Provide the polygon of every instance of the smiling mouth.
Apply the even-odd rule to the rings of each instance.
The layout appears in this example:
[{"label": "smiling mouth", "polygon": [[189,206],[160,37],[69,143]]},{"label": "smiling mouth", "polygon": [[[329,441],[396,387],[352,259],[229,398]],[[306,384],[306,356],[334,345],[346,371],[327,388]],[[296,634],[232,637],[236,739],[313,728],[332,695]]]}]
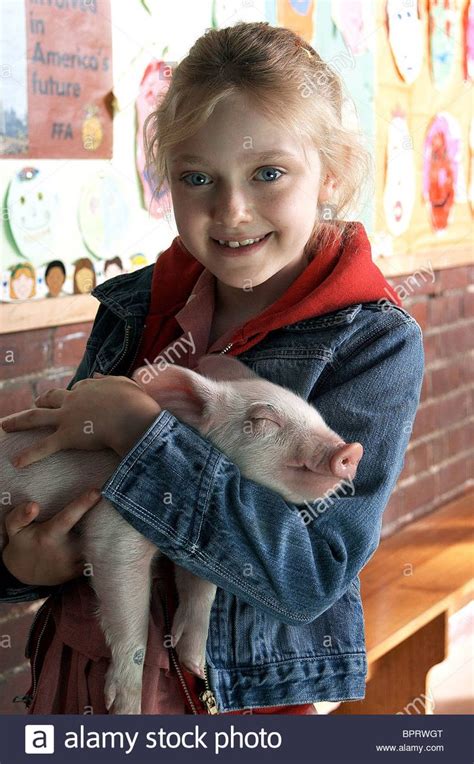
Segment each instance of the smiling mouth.
[{"label": "smiling mouth", "polygon": [[[272,232],[256,237],[249,237],[238,239],[221,239],[219,240],[212,237],[211,238],[215,243],[223,247],[231,249],[238,249],[253,246],[260,243],[266,239],[270,236]],[[249,241],[253,242],[250,244],[243,244],[243,242],[247,242]],[[228,244],[232,241],[232,245]]]}]

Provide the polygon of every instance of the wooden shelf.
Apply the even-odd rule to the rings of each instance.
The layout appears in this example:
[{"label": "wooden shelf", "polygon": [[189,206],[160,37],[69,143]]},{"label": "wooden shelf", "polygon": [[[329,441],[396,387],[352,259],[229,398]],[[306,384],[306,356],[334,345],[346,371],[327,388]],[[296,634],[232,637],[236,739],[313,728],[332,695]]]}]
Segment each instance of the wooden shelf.
[{"label": "wooden shelf", "polygon": [[100,302],[89,294],[84,295],[75,295],[29,301],[29,300],[0,304],[0,334],[10,333],[71,324],[93,321]]}]

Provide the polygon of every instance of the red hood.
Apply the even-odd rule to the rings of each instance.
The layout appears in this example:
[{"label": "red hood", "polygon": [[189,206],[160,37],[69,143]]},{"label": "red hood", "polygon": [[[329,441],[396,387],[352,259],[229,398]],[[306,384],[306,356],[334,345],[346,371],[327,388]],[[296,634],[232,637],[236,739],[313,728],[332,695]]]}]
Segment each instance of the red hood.
[{"label": "red hood", "polygon": [[[331,312],[355,304],[383,299],[401,307],[401,300],[372,260],[370,245],[363,224],[352,222],[346,225],[342,240],[332,242],[316,256],[282,296],[262,313],[246,322],[232,337],[234,345],[231,355],[243,352],[261,341],[271,331],[283,326]],[[184,246],[177,236],[169,248],[160,254],[154,267],[150,310],[147,320],[147,335],[150,331],[154,337],[154,349],[157,354],[181,334],[181,328],[173,316],[183,307],[204,267]]]}]

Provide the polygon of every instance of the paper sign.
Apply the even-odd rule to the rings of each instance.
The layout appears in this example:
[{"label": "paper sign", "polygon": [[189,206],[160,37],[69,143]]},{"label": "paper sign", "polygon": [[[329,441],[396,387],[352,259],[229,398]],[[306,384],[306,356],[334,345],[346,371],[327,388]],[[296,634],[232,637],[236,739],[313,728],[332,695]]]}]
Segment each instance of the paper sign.
[{"label": "paper sign", "polygon": [[112,118],[106,104],[112,88],[112,56],[110,6],[109,0],[92,0],[88,2],[41,4],[32,0],[3,0],[0,9],[2,28],[2,120],[4,124],[0,125],[0,155],[10,158],[15,156],[41,158],[110,158],[112,154]]}]

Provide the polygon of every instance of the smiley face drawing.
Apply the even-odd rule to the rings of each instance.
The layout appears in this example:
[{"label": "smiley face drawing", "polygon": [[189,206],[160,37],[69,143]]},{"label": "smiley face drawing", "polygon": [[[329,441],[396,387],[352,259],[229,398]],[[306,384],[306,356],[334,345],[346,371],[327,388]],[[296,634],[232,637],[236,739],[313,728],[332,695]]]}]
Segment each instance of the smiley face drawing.
[{"label": "smiley face drawing", "polygon": [[416,182],[413,145],[405,115],[401,110],[395,110],[388,129],[385,187],[383,201],[385,216],[388,229],[394,237],[401,236],[408,228],[414,207]]},{"label": "smiley face drawing", "polygon": [[434,117],[429,126],[424,143],[423,188],[423,195],[429,209],[432,226],[435,231],[439,232],[447,228],[451,218],[451,212],[455,201],[462,201],[466,196],[461,163],[461,135],[458,123],[448,112],[440,112]]},{"label": "smiley face drawing", "polygon": [[57,204],[57,195],[51,189],[50,182],[45,183],[42,172],[34,167],[25,167],[15,175],[9,186],[7,197],[7,206],[8,220],[13,238],[20,252],[35,268],[51,260],[55,256],[56,238],[56,222],[55,211]]},{"label": "smiley face drawing", "polygon": [[418,0],[388,0],[386,7],[389,38],[389,42],[397,69],[402,79],[410,86],[418,77],[421,70],[423,55],[423,32],[422,23],[419,15]]}]

